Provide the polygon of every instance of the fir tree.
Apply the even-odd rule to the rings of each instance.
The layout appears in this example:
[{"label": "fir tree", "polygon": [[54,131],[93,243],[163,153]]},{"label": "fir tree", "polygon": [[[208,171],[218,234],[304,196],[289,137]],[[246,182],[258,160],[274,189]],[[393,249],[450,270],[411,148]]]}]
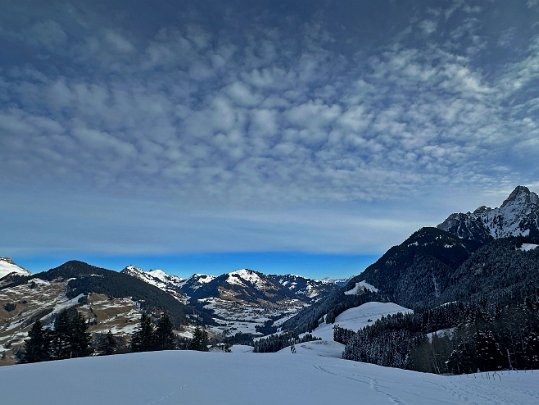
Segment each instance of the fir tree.
[{"label": "fir tree", "polygon": [[505,361],[505,358],[500,349],[499,345],[496,341],[492,331],[488,330],[484,332],[479,332],[476,334],[475,341],[477,356],[477,366],[480,371],[489,371],[503,368],[502,365]]},{"label": "fir tree", "polygon": [[117,349],[117,343],[116,339],[112,333],[110,329],[107,334],[106,334],[99,347],[99,351],[100,351],[102,355],[111,355],[115,353]]},{"label": "fir tree", "polygon": [[157,324],[155,332],[155,346],[157,350],[170,350],[175,349],[175,335],[174,335],[171,321],[168,315],[165,312],[160,318]]},{"label": "fir tree", "polygon": [[44,361],[49,359],[49,341],[47,332],[43,330],[41,322],[37,319],[28,333],[29,340],[28,338],[25,342],[24,351],[24,361],[29,363],[36,362]]},{"label": "fir tree", "polygon": [[203,329],[197,326],[194,333],[193,338],[190,345],[190,350],[204,351],[208,351],[208,336],[207,332]]},{"label": "fir tree", "polygon": [[87,331],[88,325],[85,319],[81,314],[77,312],[71,320],[70,343],[70,357],[84,357],[89,355],[92,353],[91,344],[90,346],[91,339],[90,335]]},{"label": "fir tree", "polygon": [[57,317],[55,321],[54,330],[51,334],[51,341],[50,345],[51,349],[51,354],[53,359],[65,359],[71,357],[71,339],[70,335],[71,329],[71,324],[67,310],[63,310]]},{"label": "fir tree", "polygon": [[142,312],[139,328],[133,335],[131,345],[132,351],[137,352],[152,351],[155,347],[154,331],[154,327],[148,315]]}]

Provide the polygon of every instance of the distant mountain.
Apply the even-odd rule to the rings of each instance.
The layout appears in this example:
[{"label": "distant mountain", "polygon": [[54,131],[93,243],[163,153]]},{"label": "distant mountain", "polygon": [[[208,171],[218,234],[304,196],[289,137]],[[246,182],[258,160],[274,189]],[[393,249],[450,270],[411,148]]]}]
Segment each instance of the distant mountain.
[{"label": "distant mountain", "polygon": [[29,271],[17,265],[13,262],[11,258],[5,257],[0,257],[0,279],[1,279],[11,274],[22,276],[27,276],[31,274]]},{"label": "distant mountain", "polygon": [[184,302],[188,302],[202,313],[209,314],[215,324],[212,328],[217,332],[258,334],[257,330],[261,328],[269,321],[291,316],[302,308],[322,299],[338,287],[334,282],[313,280],[301,276],[291,275],[266,275],[260,272],[248,269],[241,269],[221,275],[217,277],[213,276],[196,274],[186,279],[168,275],[161,271],[146,271],[129,265],[122,272],[158,287]]},{"label": "distant mountain", "polygon": [[137,327],[142,311],[158,313],[165,311],[170,315],[176,329],[182,328],[188,321],[187,317],[196,316],[195,311],[170,294],[155,286],[128,275],[97,267],[78,261],[70,261],[54,269],[33,275],[16,275],[12,273],[0,280],[0,348],[4,349],[0,364],[12,363],[16,352],[23,343],[33,322],[39,318],[46,327],[51,326],[57,314],[64,309],[76,307],[90,323],[90,333],[95,334],[104,334],[111,330],[115,335],[129,336]]},{"label": "distant mountain", "polygon": [[473,212],[452,214],[437,227],[462,239],[470,240],[482,243],[495,239],[521,236],[539,240],[539,196],[524,186],[517,186],[499,208],[480,207]]},{"label": "distant mountain", "polygon": [[472,213],[462,214],[453,214],[437,228],[425,227],[416,232],[401,244],[390,249],[377,261],[360,274],[350,279],[345,286],[322,301],[304,310],[283,325],[287,329],[307,330],[323,319],[332,319],[342,311],[370,300],[391,301],[408,308],[418,310],[435,307],[453,301],[466,302],[486,300],[496,300],[499,304],[515,301],[535,292],[539,286],[539,256],[538,241],[539,217],[538,196],[525,187],[519,185],[498,209],[482,207]]},{"label": "distant mountain", "polygon": [[146,283],[154,286],[168,293],[174,297],[179,301],[183,303],[187,303],[188,299],[181,291],[181,287],[185,281],[185,280],[175,276],[167,274],[161,270],[144,271],[143,269],[133,266],[128,266],[123,269],[121,273],[138,279]]},{"label": "distant mountain", "polygon": [[375,287],[379,293],[385,295],[388,299],[406,307],[414,308],[435,305],[442,293],[451,282],[451,276],[454,272],[480,245],[474,241],[462,240],[452,234],[436,228],[425,227],[416,232],[401,244],[390,249],[376,262],[359,275],[351,279],[345,289],[350,289],[360,282],[365,282]]},{"label": "distant mountain", "polygon": [[196,300],[210,298],[222,298],[239,300],[254,301],[260,300],[266,301],[269,306],[282,299],[296,300],[306,303],[311,303],[327,292],[333,290],[339,281],[326,280],[318,281],[295,275],[266,275],[255,270],[243,269],[227,273],[217,277],[209,275],[195,274],[185,279],[167,274],[161,270],[154,270],[146,271],[133,265],[122,269],[122,273],[132,276],[170,293],[175,294],[185,300],[191,299]]},{"label": "distant mountain", "polygon": [[78,261],[69,261],[58,267],[32,276],[43,280],[52,281],[63,280],[67,282],[66,297],[71,298],[81,294],[98,293],[114,298],[130,298],[140,303],[143,308],[167,311],[178,324],[185,322],[186,307],[172,296],[155,286],[122,273],[97,267]]}]

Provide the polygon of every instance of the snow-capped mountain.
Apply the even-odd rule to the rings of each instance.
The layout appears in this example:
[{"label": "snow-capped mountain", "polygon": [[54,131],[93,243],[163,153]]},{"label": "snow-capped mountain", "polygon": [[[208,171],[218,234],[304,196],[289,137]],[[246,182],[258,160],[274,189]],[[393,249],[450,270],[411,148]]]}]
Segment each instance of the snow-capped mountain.
[{"label": "snow-capped mountain", "polygon": [[249,269],[240,269],[214,278],[203,286],[193,291],[183,290],[189,295],[196,299],[205,298],[212,296],[224,296],[233,297],[237,300],[260,300],[267,301],[270,305],[283,299],[288,300],[297,300],[306,303],[314,302],[320,294],[324,294],[325,292],[334,288],[334,284],[306,278],[301,276],[293,275],[266,275],[260,272]]},{"label": "snow-capped mountain", "polygon": [[453,234],[460,238],[483,243],[489,240],[513,236],[522,236],[535,238],[539,237],[539,196],[524,186],[517,186],[499,208],[480,207],[473,212],[451,214],[438,228]]},{"label": "snow-capped mountain", "polygon": [[[192,309],[183,304],[176,294],[161,288],[164,284],[163,280],[177,281],[174,276],[166,277],[158,272],[152,272],[145,282],[135,277],[75,261],[70,261],[54,269],[33,275],[24,271],[17,273],[11,272],[0,280],[0,365],[15,363],[15,354],[22,345],[32,324],[38,319],[47,327],[51,327],[57,314],[63,310],[75,307],[90,323],[89,332],[93,335],[104,334],[110,331],[120,338],[128,338],[136,328],[142,311],[159,313],[164,310],[170,315],[177,330],[185,331],[188,316],[192,315]],[[10,270],[16,266],[4,260],[0,263],[7,263]],[[156,279],[162,283],[156,286]]]},{"label": "snow-capped mountain", "polygon": [[182,302],[188,302],[199,309],[202,313],[209,314],[215,324],[211,329],[219,334],[225,330],[229,333],[234,334],[239,332],[257,334],[257,327],[262,327],[265,323],[274,319],[291,316],[301,309],[324,297],[338,287],[333,282],[313,280],[295,275],[267,275],[251,269],[241,269],[224,274],[217,277],[209,275],[195,274],[186,279],[171,276],[159,270],[145,271],[130,265],[121,272],[151,284],[169,293]]},{"label": "snow-capped mountain", "polygon": [[153,285],[175,297],[179,301],[183,303],[187,302],[188,298],[181,292],[181,288],[186,280],[176,276],[170,275],[161,270],[154,270],[146,271],[140,268],[130,265],[123,269],[121,273],[134,277],[151,285]]},{"label": "snow-capped mountain", "polygon": [[327,280],[319,281],[295,275],[266,275],[258,271],[247,269],[242,269],[230,272],[217,277],[212,275],[194,274],[190,277],[185,279],[168,274],[161,270],[151,270],[147,271],[134,266],[127,266],[122,272],[168,292],[180,296],[184,299],[200,299],[214,297],[224,297],[240,299],[267,300],[271,303],[283,298],[294,299],[307,303],[316,300],[318,296],[334,288],[335,283]]},{"label": "snow-capped mountain", "polygon": [[430,227],[421,228],[399,245],[391,247],[379,260],[367,267],[363,273],[351,278],[343,288],[319,303],[305,309],[283,324],[283,330],[309,330],[321,319],[333,318],[342,311],[370,300],[388,300],[411,309],[434,307],[451,302],[482,299],[486,297],[510,302],[511,298],[533,293],[539,282],[539,197],[526,187],[518,186],[498,208],[481,207],[473,212],[452,214],[436,228]]},{"label": "snow-capped mountain", "polygon": [[241,269],[217,277],[195,291],[187,292],[191,297],[191,304],[210,311],[217,326],[212,328],[214,332],[225,332],[229,334],[246,333],[260,335],[263,327],[272,325],[290,317],[303,308],[325,297],[337,288],[335,284],[309,279],[294,275],[268,275],[249,269]]},{"label": "snow-capped mountain", "polygon": [[1,279],[10,274],[14,274],[18,275],[27,276],[31,274],[29,271],[17,265],[13,262],[11,258],[5,257],[0,257],[0,279]]}]

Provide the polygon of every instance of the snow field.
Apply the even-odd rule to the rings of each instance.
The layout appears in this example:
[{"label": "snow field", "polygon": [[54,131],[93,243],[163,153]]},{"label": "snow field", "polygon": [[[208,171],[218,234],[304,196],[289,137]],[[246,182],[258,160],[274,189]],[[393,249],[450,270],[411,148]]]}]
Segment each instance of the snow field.
[{"label": "snow field", "polygon": [[312,333],[312,335],[327,341],[333,341],[333,329],[334,325],[337,325],[343,328],[355,331],[373,323],[384,316],[401,312],[404,313],[412,312],[411,310],[398,305],[394,303],[374,302],[369,302],[359,306],[348,309],[336,317],[335,324],[329,324],[324,323],[317,327]]},{"label": "snow field", "polygon": [[336,403],[394,404],[434,405],[439,404],[537,404],[539,400],[539,372],[510,372],[456,376],[443,376],[414,372],[331,358],[308,356],[300,354],[206,353],[186,351],[164,351],[78,359],[4,367],[0,368],[0,386],[3,404],[31,405],[76,404],[80,405],[113,404],[147,405],[151,404],[172,405],[216,404],[223,405],[325,404]]}]

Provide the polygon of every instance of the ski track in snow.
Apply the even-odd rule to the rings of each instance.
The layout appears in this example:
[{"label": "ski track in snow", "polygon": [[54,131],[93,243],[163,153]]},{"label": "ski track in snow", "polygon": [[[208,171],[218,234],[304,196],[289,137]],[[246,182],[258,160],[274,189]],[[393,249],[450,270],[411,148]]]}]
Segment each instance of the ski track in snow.
[{"label": "ski track in snow", "polygon": [[240,353],[203,353],[187,351],[169,351],[86,358],[26,365],[0,367],[0,388],[2,404],[30,405],[69,404],[76,398],[77,405],[123,405],[177,405],[214,404],[223,405],[326,404],[338,402],[352,403],[410,405],[466,405],[537,404],[539,400],[538,371],[488,373],[460,376],[442,376],[390,368],[309,354],[276,353],[268,354]]}]

